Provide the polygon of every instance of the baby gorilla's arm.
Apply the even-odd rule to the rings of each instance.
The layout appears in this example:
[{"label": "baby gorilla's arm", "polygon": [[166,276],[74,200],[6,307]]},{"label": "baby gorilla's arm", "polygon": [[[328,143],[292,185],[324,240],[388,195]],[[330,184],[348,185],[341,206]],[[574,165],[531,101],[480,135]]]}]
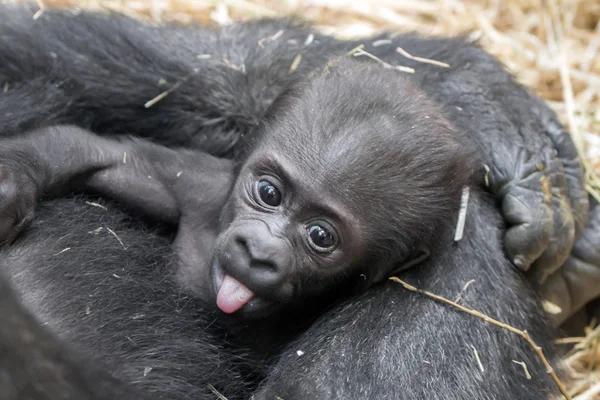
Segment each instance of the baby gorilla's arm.
[{"label": "baby gorilla's arm", "polygon": [[107,139],[75,126],[55,126],[34,131],[19,137],[3,141],[0,147],[0,240],[12,240],[32,218],[36,202],[41,196],[57,196],[73,189],[86,187],[98,193],[112,197],[152,217],[169,222],[178,222],[182,213],[190,213],[199,218],[206,214],[212,217],[219,210],[231,186],[232,170],[231,161],[216,158],[205,153],[186,150],[175,150],[137,139]]}]

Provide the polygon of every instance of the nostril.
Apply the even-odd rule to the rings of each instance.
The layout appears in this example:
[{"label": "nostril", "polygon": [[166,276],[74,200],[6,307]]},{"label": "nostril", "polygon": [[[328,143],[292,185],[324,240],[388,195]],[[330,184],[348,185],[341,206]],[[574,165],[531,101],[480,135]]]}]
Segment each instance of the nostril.
[{"label": "nostril", "polygon": [[267,260],[256,260],[252,259],[250,262],[250,267],[253,268],[258,269],[267,270],[275,272],[278,270],[277,264],[271,261]]},{"label": "nostril", "polygon": [[235,243],[239,246],[241,250],[248,258],[248,266],[253,269],[260,270],[264,270],[272,272],[275,272],[279,270],[277,263],[266,258],[258,257],[251,249],[247,239],[242,236],[235,237]]},{"label": "nostril", "polygon": [[238,246],[240,246],[245,253],[251,257],[250,249],[249,248],[246,239],[245,239],[242,237],[236,237],[235,241]]}]

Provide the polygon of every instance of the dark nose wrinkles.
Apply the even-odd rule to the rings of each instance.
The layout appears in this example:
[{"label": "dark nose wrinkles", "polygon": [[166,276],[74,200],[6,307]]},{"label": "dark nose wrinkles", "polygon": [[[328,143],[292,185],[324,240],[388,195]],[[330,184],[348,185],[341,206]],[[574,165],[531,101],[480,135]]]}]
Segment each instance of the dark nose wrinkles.
[{"label": "dark nose wrinkles", "polygon": [[[237,237],[235,240],[245,253],[249,258],[249,268],[271,270],[269,271],[277,272],[279,268],[273,260],[276,253],[270,247],[266,253],[263,248],[260,252],[266,254],[256,254],[256,245],[252,243],[255,239],[253,238]],[[261,246],[261,250],[265,245]],[[248,242],[249,240],[251,243],[250,245]]]},{"label": "dark nose wrinkles", "polygon": [[258,219],[261,223],[265,225],[268,231],[271,236],[276,236],[272,229],[270,224],[268,223],[263,219]]}]

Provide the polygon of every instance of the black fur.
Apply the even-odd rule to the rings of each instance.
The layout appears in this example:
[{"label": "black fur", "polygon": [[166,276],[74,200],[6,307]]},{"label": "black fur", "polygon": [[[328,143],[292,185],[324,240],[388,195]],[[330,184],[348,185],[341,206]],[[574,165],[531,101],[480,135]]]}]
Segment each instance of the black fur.
[{"label": "black fur", "polygon": [[[93,364],[102,363],[123,384],[166,399],[215,398],[206,385],[211,384],[230,399],[249,397],[262,377],[267,377],[256,394],[258,398],[442,398],[539,399],[555,391],[544,370],[520,338],[390,283],[329,310],[274,360],[263,355],[279,354],[279,346],[288,342],[285,332],[301,329],[309,322],[300,315],[283,315],[278,325],[237,327],[232,335],[194,300],[179,293],[168,281],[169,232],[148,231],[139,220],[126,217],[111,203],[107,211],[84,202],[85,197],[47,202],[37,213],[33,228],[16,244],[2,253],[2,267],[22,294],[25,305],[77,353]],[[306,46],[310,31],[283,21],[253,22],[210,32],[197,27],[152,27],[117,16],[73,15],[47,11],[34,23],[29,11],[4,9],[0,31],[0,79],[7,92],[0,94],[1,135],[12,136],[37,127],[65,123],[76,124],[102,134],[130,134],[150,138],[164,145],[178,145],[205,150],[220,156],[235,156],[247,136],[251,138],[271,103],[282,91],[333,56],[354,48],[360,42],[342,42],[318,35]],[[483,161],[503,159],[503,165],[521,162],[512,151],[515,138],[534,154],[548,152],[551,140],[539,134],[536,114],[550,111],[515,84],[492,57],[463,39],[423,39],[413,34],[392,37],[393,46],[365,47],[368,51],[391,62],[414,66],[417,72],[412,80],[443,106],[445,115],[480,147]],[[476,280],[461,296],[468,305],[529,331],[552,357],[551,332],[537,305],[535,294],[506,258],[500,245],[504,227],[492,198],[473,189],[464,240],[453,244],[451,230],[441,232],[446,248],[424,266],[402,275],[412,284],[454,299],[470,279]],[[415,54],[450,63],[451,70],[402,59],[394,50],[397,45]],[[177,82],[176,89],[147,109],[144,104]],[[524,361],[534,378],[528,381],[521,366],[512,361]],[[2,375],[24,379],[9,366],[0,371]],[[298,53],[304,54],[297,70],[290,72],[290,66]],[[0,394],[10,396],[10,380],[0,387]],[[36,392],[31,399],[53,398],[51,393]],[[280,30],[285,32],[276,40],[265,40]],[[481,373],[472,345],[477,351],[484,369]],[[254,340],[268,343],[257,352]],[[107,382],[99,377],[96,383],[100,389]],[[197,57],[211,53],[210,61]]]},{"label": "black fur", "polygon": [[[160,398],[213,398],[206,385],[210,383],[234,398],[249,382],[241,371],[260,371],[260,363],[247,368],[245,350],[227,350],[227,340],[210,328],[214,321],[214,314],[203,310],[198,301],[183,294],[170,283],[168,263],[171,254],[169,241],[142,227],[107,203],[108,211],[86,204],[80,197],[43,204],[33,225],[21,243],[2,256],[3,269],[23,294],[23,302],[33,310],[47,328],[55,332],[78,353],[93,360],[92,365],[105,365],[119,379],[161,394]],[[78,219],[67,228],[61,223],[74,217]]]}]

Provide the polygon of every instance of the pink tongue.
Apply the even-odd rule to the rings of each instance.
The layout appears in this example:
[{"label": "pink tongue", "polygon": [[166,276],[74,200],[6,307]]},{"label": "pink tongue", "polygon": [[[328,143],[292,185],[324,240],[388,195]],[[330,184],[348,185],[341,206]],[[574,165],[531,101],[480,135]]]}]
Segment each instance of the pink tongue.
[{"label": "pink tongue", "polygon": [[228,275],[225,275],[222,285],[217,295],[217,306],[224,312],[229,314],[235,312],[246,304],[255,295],[249,289],[232,277]]}]

